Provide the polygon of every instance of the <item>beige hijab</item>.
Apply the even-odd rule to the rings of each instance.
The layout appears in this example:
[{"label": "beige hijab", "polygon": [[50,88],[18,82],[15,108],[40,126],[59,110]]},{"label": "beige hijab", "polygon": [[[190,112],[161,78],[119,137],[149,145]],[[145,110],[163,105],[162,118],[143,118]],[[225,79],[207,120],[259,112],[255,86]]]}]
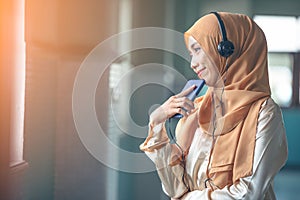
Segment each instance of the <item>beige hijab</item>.
[{"label": "beige hijab", "polygon": [[[220,12],[220,15],[224,23],[228,39],[233,42],[235,49],[233,55],[227,58],[227,62],[230,66],[226,74],[225,72],[226,58],[220,56],[217,50],[217,45],[222,39],[218,22],[215,14],[208,14],[198,20],[185,34],[185,40],[188,45],[188,36],[193,36],[201,46],[205,52],[212,60],[218,68],[222,78],[226,76],[226,80],[224,88],[223,101],[226,105],[226,109],[224,115],[216,120],[216,124],[222,124],[211,157],[211,167],[209,171],[209,175],[218,186],[224,186],[229,183],[233,183],[240,178],[251,175],[252,173],[253,158],[255,145],[255,138],[259,111],[262,104],[270,95],[270,90],[268,78],[267,59],[267,46],[264,34],[254,21],[245,15]],[[198,121],[201,128],[206,134],[211,134],[212,115],[214,115],[212,98],[213,88],[209,88],[205,96],[195,101],[201,105],[198,111]]]}]

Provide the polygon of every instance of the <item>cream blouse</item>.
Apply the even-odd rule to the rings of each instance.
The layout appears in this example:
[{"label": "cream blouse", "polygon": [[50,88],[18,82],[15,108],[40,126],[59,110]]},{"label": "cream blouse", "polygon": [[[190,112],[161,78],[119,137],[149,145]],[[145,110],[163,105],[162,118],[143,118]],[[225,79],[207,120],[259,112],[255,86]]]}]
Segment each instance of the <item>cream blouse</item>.
[{"label": "cream blouse", "polygon": [[205,187],[206,173],[209,161],[209,156],[211,151],[212,141],[211,136],[204,134],[200,128],[197,129],[188,153],[186,157],[186,169],[185,171],[186,181],[190,189],[189,193],[182,179],[184,171],[182,166],[178,164],[174,166],[170,166],[171,144],[169,142],[162,124],[154,126],[150,124],[149,132],[149,136],[140,147],[155,164],[162,184],[163,191],[169,196],[175,199],[189,200],[210,199],[224,200],[231,199],[276,199],[273,189],[273,179],[276,174],[285,163],[287,159],[287,144],[285,131],[281,111],[278,105],[270,98],[263,103],[259,113],[254,156],[253,171],[252,175],[247,177],[241,178],[235,183],[220,189]]}]

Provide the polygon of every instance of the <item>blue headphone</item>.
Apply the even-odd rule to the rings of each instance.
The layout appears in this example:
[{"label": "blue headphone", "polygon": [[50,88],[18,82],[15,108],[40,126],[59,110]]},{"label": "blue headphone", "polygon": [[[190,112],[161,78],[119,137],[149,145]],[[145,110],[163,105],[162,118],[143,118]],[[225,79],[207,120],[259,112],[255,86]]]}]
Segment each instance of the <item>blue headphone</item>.
[{"label": "blue headphone", "polygon": [[218,22],[222,36],[222,41],[218,44],[217,49],[219,53],[221,56],[226,58],[233,54],[234,50],[234,46],[232,42],[229,40],[227,38],[226,30],[223,22],[220,16],[217,12],[210,12],[213,14],[217,17],[218,21]]}]

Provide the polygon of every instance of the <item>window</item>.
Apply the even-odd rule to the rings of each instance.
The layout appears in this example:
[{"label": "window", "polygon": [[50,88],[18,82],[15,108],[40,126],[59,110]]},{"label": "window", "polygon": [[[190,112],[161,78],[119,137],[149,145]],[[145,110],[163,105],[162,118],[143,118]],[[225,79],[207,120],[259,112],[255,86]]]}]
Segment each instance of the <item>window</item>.
[{"label": "window", "polygon": [[273,99],[280,105],[283,107],[288,107],[291,105],[292,101],[292,75],[293,61],[293,57],[291,54],[285,53],[269,53],[268,56],[269,64],[268,62],[269,68],[269,77],[271,90]]},{"label": "window", "polygon": [[25,90],[25,33],[24,26],[25,10],[24,1],[20,1],[14,5],[14,9],[12,12],[14,13],[15,17],[11,23],[14,23],[15,29],[9,30],[11,39],[15,45],[14,49],[10,52],[12,59],[12,73],[10,78],[11,84],[11,118],[10,124],[11,128],[10,141],[10,159],[9,164],[11,167],[15,167],[21,164],[24,164],[23,157],[23,147],[24,125],[24,112]]},{"label": "window", "polygon": [[289,16],[263,16],[259,15],[261,16],[255,16],[254,19],[257,24],[261,27],[265,34],[267,40],[269,53],[270,52],[295,52],[300,50],[300,41],[296,39],[299,34],[300,27],[298,27],[300,24],[300,20],[295,17]]},{"label": "window", "polygon": [[300,63],[299,57],[300,53],[300,40],[296,38],[300,33],[300,18],[293,16],[273,16],[259,15],[254,17],[254,21],[261,27],[265,34],[268,46],[268,61],[270,84],[272,96],[277,103],[282,107],[299,106],[299,73]]}]

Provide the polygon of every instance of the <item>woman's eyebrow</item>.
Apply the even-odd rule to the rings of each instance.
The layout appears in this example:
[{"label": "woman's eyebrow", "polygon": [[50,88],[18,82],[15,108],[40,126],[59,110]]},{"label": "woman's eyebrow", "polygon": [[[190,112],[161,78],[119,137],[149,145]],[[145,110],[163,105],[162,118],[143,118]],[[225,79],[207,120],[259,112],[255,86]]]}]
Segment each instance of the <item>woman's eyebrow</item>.
[{"label": "woman's eyebrow", "polygon": [[192,44],[191,47],[191,48],[195,48],[195,45],[198,43],[196,42]]}]

